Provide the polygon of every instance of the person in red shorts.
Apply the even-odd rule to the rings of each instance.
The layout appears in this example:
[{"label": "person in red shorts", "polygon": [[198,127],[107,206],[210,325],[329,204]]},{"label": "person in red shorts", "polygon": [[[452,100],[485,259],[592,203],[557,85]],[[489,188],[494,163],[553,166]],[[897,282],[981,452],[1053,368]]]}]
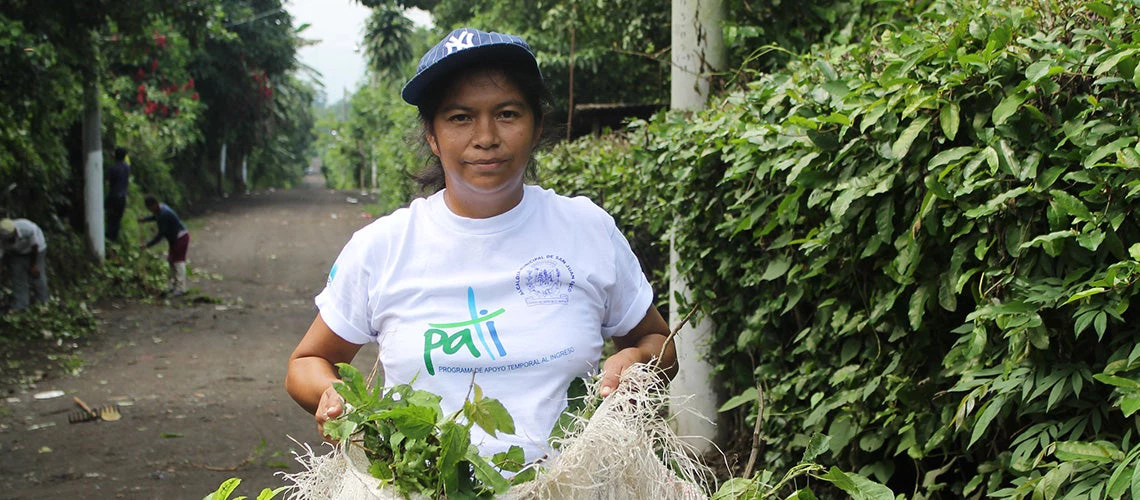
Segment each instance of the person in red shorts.
[{"label": "person in red shorts", "polygon": [[144,201],[146,207],[153,215],[137,219],[141,222],[156,221],[158,232],[151,240],[143,244],[142,248],[147,248],[158,243],[161,239],[165,238],[169,244],[168,259],[170,267],[170,285],[168,292],[175,296],[180,296],[186,293],[186,263],[190,236],[186,227],[175,212],[166,203],[161,203],[153,196],[148,195]]}]

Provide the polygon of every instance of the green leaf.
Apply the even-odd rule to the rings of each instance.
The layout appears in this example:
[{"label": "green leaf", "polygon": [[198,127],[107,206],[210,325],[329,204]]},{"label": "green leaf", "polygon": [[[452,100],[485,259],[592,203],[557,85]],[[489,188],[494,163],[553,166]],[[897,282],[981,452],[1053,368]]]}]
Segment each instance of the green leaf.
[{"label": "green leaf", "polygon": [[334,386],[339,394],[345,398],[346,402],[360,408],[369,399],[370,393],[361,374],[353,365],[346,363],[336,363],[341,381],[335,382]]},{"label": "green leaf", "polygon": [[826,475],[820,476],[820,479],[826,480],[850,495],[855,500],[894,500],[895,494],[887,487],[858,474],[846,473],[833,466]]},{"label": "green leaf", "polygon": [[1102,159],[1112,154],[1115,154],[1124,148],[1131,145],[1137,139],[1134,137],[1124,137],[1102,146],[1093,151],[1084,161],[1082,164],[1086,169],[1093,167]]},{"label": "green leaf", "polygon": [[1061,487],[1069,478],[1073,470],[1072,464],[1068,463],[1062,463],[1062,464],[1049,470],[1036,485],[1034,489],[1034,498],[1052,499],[1056,497]]},{"label": "green leaf", "polygon": [[1026,79],[1035,84],[1046,78],[1062,73],[1065,70],[1060,66],[1055,65],[1054,61],[1048,60],[1041,60],[1030,65],[1025,72]]},{"label": "green leaf", "polygon": [[1140,391],[1140,381],[1115,375],[1099,374],[1094,374],[1093,379],[1112,386],[1136,391]]},{"label": "green leaf", "polygon": [[992,119],[995,126],[1001,126],[1011,117],[1016,113],[1021,106],[1027,99],[1027,95],[1022,93],[1008,95],[997,105],[992,113]]},{"label": "green leaf", "polygon": [[423,439],[434,431],[437,418],[435,412],[432,408],[419,406],[406,406],[392,409],[381,413],[379,417],[390,419],[393,425],[408,438],[415,440]]},{"label": "green leaf", "polygon": [[464,405],[465,416],[493,437],[499,431],[511,434],[515,431],[514,423],[512,418],[500,401],[490,398],[484,398]]},{"label": "green leaf", "polygon": [[929,170],[934,170],[944,165],[958,161],[969,154],[977,152],[977,148],[968,146],[963,146],[941,151],[930,160],[927,166]]},{"label": "green leaf", "polygon": [[913,143],[921,132],[922,132],[931,120],[931,117],[923,117],[915,120],[906,128],[892,146],[891,149],[893,159],[900,160],[904,158],[909,151]]},{"label": "green leaf", "polygon": [[465,458],[472,466],[475,477],[483,483],[491,487],[496,494],[501,494],[506,492],[510,486],[510,482],[506,479],[490,464],[482,457],[478,455],[478,449],[470,446],[469,451]]},{"label": "green leaf", "polygon": [[222,483],[215,492],[209,494],[202,500],[228,500],[230,496],[236,489],[241,482],[241,478],[229,478]]},{"label": "green leaf", "polygon": [[1130,492],[1133,499],[1140,498],[1140,467],[1136,467],[1133,471],[1131,480],[1130,485]]},{"label": "green leaf", "polygon": [[778,278],[784,275],[791,267],[791,261],[786,257],[780,256],[768,262],[768,264],[764,273],[760,278],[761,281],[770,281]]},{"label": "green leaf", "polygon": [[1108,290],[1102,287],[1094,287],[1084,290],[1073,295],[1061,305],[1066,305],[1072,302],[1076,301],[1092,296],[1104,293],[1108,291]]},{"label": "green leaf", "polygon": [[1093,323],[1094,328],[1098,335],[1098,337],[1103,337],[1104,334],[1107,328],[1107,315],[1104,311],[1100,311],[1095,317]]},{"label": "green leaf", "polygon": [[1006,398],[1004,395],[998,395],[984,405],[982,410],[974,424],[970,440],[967,446],[967,450],[982,437],[986,432],[991,422],[996,418],[1003,408]]},{"label": "green leaf", "polygon": [[293,486],[287,485],[271,490],[268,488],[264,488],[259,494],[255,500],[271,500],[275,498],[280,494],[293,488]]},{"label": "green leaf", "polygon": [[745,404],[758,401],[759,399],[759,394],[756,387],[750,387],[740,394],[731,398],[722,405],[718,410],[718,412],[725,412]]},{"label": "green leaf", "polygon": [[1120,397],[1119,405],[1125,417],[1130,417],[1138,410],[1140,410],[1140,394],[1131,394]]},{"label": "green leaf", "polygon": [[1105,442],[1094,443],[1075,441],[1063,441],[1055,443],[1054,455],[1059,459],[1065,461],[1090,461],[1100,463],[1110,463],[1121,460],[1125,456],[1113,444]]},{"label": "green leaf", "polygon": [[911,297],[908,312],[909,324],[913,330],[918,330],[922,323],[923,318],[925,314],[926,305],[931,296],[931,291],[929,287],[925,286],[920,286]]},{"label": "green leaf", "polygon": [[1089,221],[1093,219],[1093,215],[1084,203],[1078,198],[1064,191],[1058,190],[1048,190],[1053,202],[1065,213],[1083,221]]},{"label": "green leaf", "polygon": [[1093,75],[1101,75],[1116,67],[1121,61],[1137,53],[1137,48],[1128,48],[1118,52],[1109,57],[1104,61],[1093,71]]},{"label": "green leaf", "polygon": [[439,464],[440,482],[444,484],[444,489],[449,495],[459,491],[459,476],[458,466],[461,460],[466,456],[470,443],[470,436],[467,428],[452,422],[444,422],[441,428]]},{"label": "green leaf", "polygon": [[1079,234],[1076,230],[1064,230],[1050,233],[1036,237],[1018,246],[1017,248],[1022,250],[1051,243],[1069,238],[1073,238]]},{"label": "green leaf", "polygon": [[508,448],[508,451],[497,453],[492,457],[492,463],[496,466],[504,470],[513,471],[519,471],[522,467],[526,466],[525,459],[525,454],[522,448],[516,445],[513,445]]},{"label": "green leaf", "polygon": [[1076,239],[1077,243],[1084,248],[1091,251],[1096,251],[1104,240],[1106,235],[1102,230],[1095,230],[1094,231],[1080,234]]},{"label": "green leaf", "polygon": [[356,421],[340,419],[328,420],[324,426],[324,433],[330,438],[336,441],[342,441],[348,439],[356,432],[358,425]]},{"label": "green leaf", "polygon": [[816,433],[812,435],[806,448],[801,462],[808,463],[812,462],[817,457],[828,451],[830,442],[830,436],[820,433]]},{"label": "green leaf", "polygon": [[758,498],[760,494],[759,490],[760,486],[754,481],[748,478],[735,477],[723,483],[717,491],[712,496],[710,500],[733,500]]},{"label": "green leaf", "polygon": [[955,102],[949,102],[941,108],[939,120],[942,132],[947,139],[953,141],[955,138],[960,125],[960,110],[959,105]]}]

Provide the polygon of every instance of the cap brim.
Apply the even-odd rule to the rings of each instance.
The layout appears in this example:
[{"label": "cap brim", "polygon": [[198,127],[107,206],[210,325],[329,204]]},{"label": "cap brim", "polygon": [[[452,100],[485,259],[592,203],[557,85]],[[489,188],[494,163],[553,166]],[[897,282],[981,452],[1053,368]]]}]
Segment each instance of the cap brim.
[{"label": "cap brim", "polygon": [[541,79],[541,73],[534,57],[526,48],[510,43],[494,43],[470,48],[459,51],[445,57],[416,75],[406,83],[401,92],[401,96],[405,102],[414,105],[419,105],[426,90],[433,86],[438,79],[458,69],[469,66],[482,59],[490,63],[521,63],[534,70],[537,76]]}]

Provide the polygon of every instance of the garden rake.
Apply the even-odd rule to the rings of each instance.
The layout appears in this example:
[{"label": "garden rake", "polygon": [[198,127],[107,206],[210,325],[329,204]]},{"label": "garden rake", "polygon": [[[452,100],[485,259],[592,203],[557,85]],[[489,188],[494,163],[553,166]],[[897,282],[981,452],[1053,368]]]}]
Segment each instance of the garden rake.
[{"label": "garden rake", "polygon": [[68,419],[69,423],[75,423],[92,421],[96,420],[113,421],[121,419],[121,414],[116,405],[108,405],[95,409],[90,407],[78,397],[73,397],[74,402],[82,409],[73,412],[69,414]]}]

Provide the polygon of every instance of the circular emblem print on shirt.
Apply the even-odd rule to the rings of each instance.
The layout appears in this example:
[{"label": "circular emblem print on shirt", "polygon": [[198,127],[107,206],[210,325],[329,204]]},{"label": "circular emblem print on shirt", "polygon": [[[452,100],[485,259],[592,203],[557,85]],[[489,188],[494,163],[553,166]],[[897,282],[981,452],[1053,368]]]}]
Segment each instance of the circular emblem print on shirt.
[{"label": "circular emblem print on shirt", "polygon": [[566,304],[575,284],[575,277],[573,271],[563,258],[553,255],[547,255],[532,259],[520,268],[515,277],[515,287],[517,292],[523,296],[528,306]]}]

